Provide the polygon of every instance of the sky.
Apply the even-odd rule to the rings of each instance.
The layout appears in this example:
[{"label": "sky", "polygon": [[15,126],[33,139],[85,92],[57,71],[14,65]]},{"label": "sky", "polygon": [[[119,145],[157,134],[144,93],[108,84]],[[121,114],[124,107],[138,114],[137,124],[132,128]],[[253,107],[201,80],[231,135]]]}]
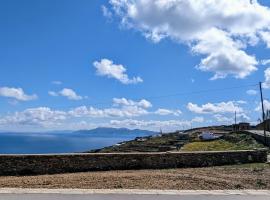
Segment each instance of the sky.
[{"label": "sky", "polygon": [[265,108],[270,110],[270,2],[266,0],[144,0],[26,0],[0,0],[0,131],[37,131],[90,129],[98,127],[120,127],[170,131],[210,125],[233,124],[235,111],[238,122],[242,121],[256,124],[261,115],[259,88],[258,82],[262,82]]}]

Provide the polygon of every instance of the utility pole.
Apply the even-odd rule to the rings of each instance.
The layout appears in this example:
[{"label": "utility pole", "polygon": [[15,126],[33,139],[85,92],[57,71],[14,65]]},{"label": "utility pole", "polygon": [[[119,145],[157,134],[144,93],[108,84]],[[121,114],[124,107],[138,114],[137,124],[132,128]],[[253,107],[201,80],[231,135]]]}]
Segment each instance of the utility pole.
[{"label": "utility pole", "polygon": [[234,128],[236,133],[237,131],[237,124],[236,126],[237,122],[236,115],[236,110],[235,112],[235,121]]},{"label": "utility pole", "polygon": [[264,104],[262,90],[262,84],[263,83],[259,82],[260,91],[261,99],[262,114],[262,119],[263,123],[264,133],[265,145],[267,145],[266,129],[265,117]]}]

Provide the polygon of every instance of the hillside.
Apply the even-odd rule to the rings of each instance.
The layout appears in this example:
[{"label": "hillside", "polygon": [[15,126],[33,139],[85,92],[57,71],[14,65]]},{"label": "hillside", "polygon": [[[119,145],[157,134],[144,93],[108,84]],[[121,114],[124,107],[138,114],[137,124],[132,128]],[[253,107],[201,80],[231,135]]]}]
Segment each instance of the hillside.
[{"label": "hillside", "polygon": [[182,132],[177,132],[150,136],[144,137],[138,137],[134,140],[129,141],[108,147],[91,151],[90,152],[100,153],[119,152],[153,152],[176,151],[212,151],[235,150],[248,150],[258,148],[263,148],[264,146],[260,144],[254,139],[249,135],[240,132],[238,133],[223,132],[217,131],[223,135],[220,139],[211,141],[203,141],[199,139],[200,130],[190,130],[184,133]]}]

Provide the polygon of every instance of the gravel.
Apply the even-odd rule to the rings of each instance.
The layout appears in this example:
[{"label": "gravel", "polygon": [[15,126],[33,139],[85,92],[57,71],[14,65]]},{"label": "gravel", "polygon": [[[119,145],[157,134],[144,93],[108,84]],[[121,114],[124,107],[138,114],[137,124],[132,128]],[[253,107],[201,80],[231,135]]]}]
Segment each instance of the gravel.
[{"label": "gravel", "polygon": [[185,190],[201,190],[240,189],[270,189],[270,165],[266,164],[254,164],[250,165],[241,165],[222,167],[200,168],[171,169],[161,170],[141,170],[119,171],[93,172],[77,173],[33,176],[21,176],[17,177],[13,176],[5,176],[0,177],[0,187],[7,187],[12,188],[16,187],[25,188],[71,188],[94,189],[162,189]]}]

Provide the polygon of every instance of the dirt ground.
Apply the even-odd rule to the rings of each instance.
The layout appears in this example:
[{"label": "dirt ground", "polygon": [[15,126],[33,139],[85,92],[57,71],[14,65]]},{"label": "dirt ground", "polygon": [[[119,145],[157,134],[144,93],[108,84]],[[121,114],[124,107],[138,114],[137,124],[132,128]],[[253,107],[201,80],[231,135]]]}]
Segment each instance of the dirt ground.
[{"label": "dirt ground", "polygon": [[248,165],[241,165],[221,167],[201,168],[170,169],[162,170],[142,170],[120,171],[94,172],[81,173],[61,174],[51,175],[29,176],[14,177],[10,176],[6,177],[0,177],[0,187],[42,188],[74,188],[97,189],[119,189],[123,188],[128,189],[172,189],[181,190],[196,189],[200,190],[209,189],[270,189],[270,164],[250,164]]}]

